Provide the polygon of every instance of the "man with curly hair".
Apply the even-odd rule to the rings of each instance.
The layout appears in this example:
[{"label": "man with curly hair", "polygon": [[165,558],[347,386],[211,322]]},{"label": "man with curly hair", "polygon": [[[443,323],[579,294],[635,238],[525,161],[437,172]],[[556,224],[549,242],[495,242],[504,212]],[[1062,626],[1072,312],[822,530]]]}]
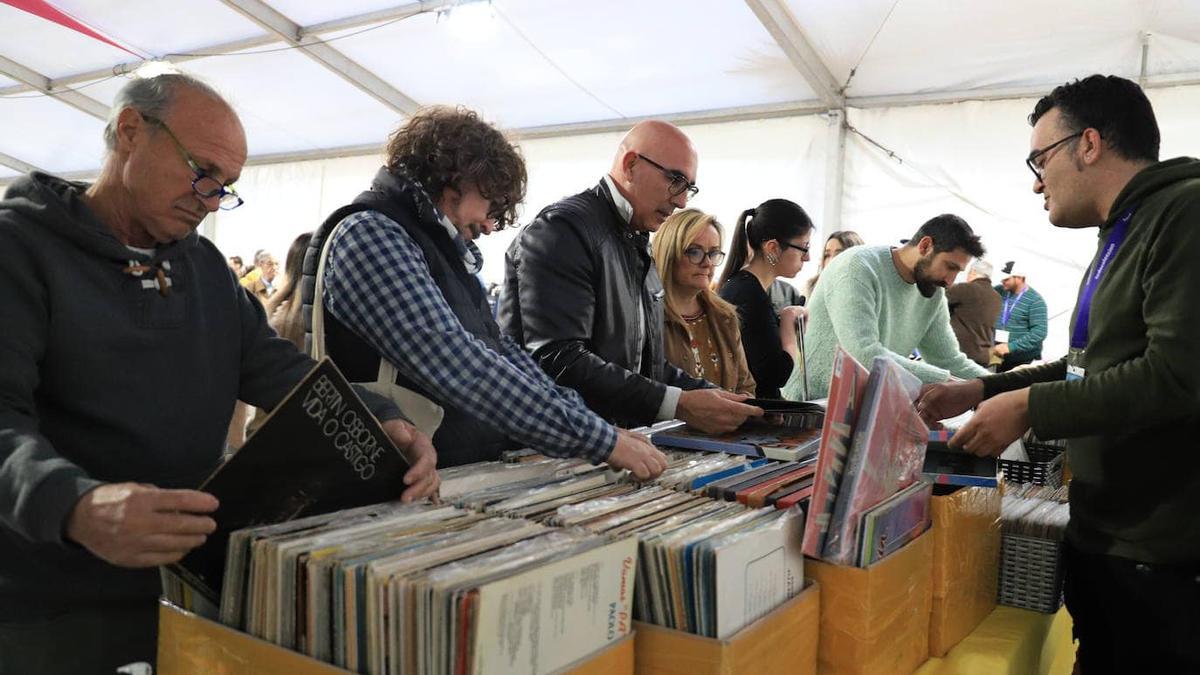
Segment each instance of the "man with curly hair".
[{"label": "man with curly hair", "polygon": [[390,136],[386,165],[378,171],[369,190],[332,214],[314,236],[305,265],[304,304],[313,306],[308,330],[318,353],[326,351],[353,381],[370,382],[390,393],[424,430],[437,430],[432,437],[444,467],[497,458],[502,451],[524,445],[555,456],[578,456],[628,469],[641,479],[657,476],[666,466],[666,458],[642,437],[619,430],[590,411],[576,392],[556,386],[520,347],[500,333],[477,275],[483,263],[474,240],[512,222],[526,188],[526,168],[517,148],[496,129],[465,108],[433,107],[420,112]]}]

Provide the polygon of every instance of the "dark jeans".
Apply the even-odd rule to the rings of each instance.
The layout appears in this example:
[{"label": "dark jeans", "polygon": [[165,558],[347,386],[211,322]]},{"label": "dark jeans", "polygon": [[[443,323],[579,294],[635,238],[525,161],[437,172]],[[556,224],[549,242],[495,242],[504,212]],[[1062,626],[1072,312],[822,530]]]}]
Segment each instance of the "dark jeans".
[{"label": "dark jeans", "polygon": [[56,675],[93,674],[113,675],[117,668],[131,663],[142,662],[155,666],[157,650],[158,612],[156,603],[148,602],[131,606],[78,609],[51,618],[22,623],[0,623],[0,675],[52,674]]},{"label": "dark jeans", "polygon": [[1082,675],[1164,673],[1200,673],[1200,564],[1181,566],[1152,565],[1118,557],[1085,553],[1067,544],[1064,549],[1066,603],[1074,621],[1074,636],[1079,642],[1077,661]]}]

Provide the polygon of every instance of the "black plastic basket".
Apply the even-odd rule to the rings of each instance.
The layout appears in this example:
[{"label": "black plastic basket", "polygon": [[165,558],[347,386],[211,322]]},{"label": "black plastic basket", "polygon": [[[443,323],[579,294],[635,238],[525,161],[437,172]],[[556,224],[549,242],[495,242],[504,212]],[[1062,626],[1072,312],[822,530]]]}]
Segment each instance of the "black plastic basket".
[{"label": "black plastic basket", "polygon": [[1006,460],[1002,459],[998,462],[1007,482],[1016,483],[1031,483],[1042,486],[1058,487],[1062,484],[1063,464],[1063,452],[1058,448],[1027,444],[1026,448],[1030,461]]},{"label": "black plastic basket", "polygon": [[1062,542],[1011,534],[1006,534],[1002,536],[1001,558],[997,600],[998,604],[1046,613],[1056,613],[1062,604],[1063,572],[1062,553]]}]

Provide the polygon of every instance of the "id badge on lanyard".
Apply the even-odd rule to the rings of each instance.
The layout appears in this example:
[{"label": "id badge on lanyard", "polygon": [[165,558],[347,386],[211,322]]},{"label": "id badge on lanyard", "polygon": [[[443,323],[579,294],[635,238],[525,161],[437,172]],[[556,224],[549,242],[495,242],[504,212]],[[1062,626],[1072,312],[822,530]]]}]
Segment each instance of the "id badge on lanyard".
[{"label": "id badge on lanyard", "polygon": [[1067,359],[1066,381],[1082,380],[1086,375],[1086,349],[1088,341],[1092,299],[1099,284],[1110,265],[1118,250],[1125,240],[1129,224],[1135,209],[1131,207],[1116,223],[1106,242],[1101,255],[1088,275],[1085,285],[1080,294],[1077,307],[1076,318]]},{"label": "id badge on lanyard", "polygon": [[1074,347],[1069,350],[1067,357],[1067,364],[1066,381],[1083,380],[1086,374],[1085,361],[1085,356],[1086,350]]}]

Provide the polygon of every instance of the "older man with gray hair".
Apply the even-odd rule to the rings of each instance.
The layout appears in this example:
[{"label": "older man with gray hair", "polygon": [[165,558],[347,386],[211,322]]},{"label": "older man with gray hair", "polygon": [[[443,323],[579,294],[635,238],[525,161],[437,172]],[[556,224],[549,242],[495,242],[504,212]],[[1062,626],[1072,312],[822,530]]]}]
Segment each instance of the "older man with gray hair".
[{"label": "older man with gray hair", "polygon": [[946,293],[951,325],[963,353],[978,364],[985,367],[989,366],[995,333],[995,324],[1001,310],[1001,300],[999,295],[992,287],[990,279],[994,267],[988,262],[981,259],[975,261],[968,271],[967,282],[953,285]]},{"label": "older man with gray hair", "polygon": [[[13,183],[0,205],[0,401],[0,651],[0,673],[110,673],[129,662],[155,662],[160,565],[177,561],[214,531],[217,499],[194,489],[217,465],[234,403],[239,399],[269,409],[278,404],[314,363],[268,327],[262,306],[238,286],[221,252],[194,231],[209,212],[242,204],[233,187],[248,154],[243,128],[232,108],[213,89],[190,77],[174,74],[130,81],[118,94],[104,134],[108,152],[98,180],[90,186],[35,172]],[[437,489],[433,446],[401,420],[395,406],[375,398],[371,405],[393,440],[408,451],[414,465],[405,478],[407,499],[425,497]]]}]

